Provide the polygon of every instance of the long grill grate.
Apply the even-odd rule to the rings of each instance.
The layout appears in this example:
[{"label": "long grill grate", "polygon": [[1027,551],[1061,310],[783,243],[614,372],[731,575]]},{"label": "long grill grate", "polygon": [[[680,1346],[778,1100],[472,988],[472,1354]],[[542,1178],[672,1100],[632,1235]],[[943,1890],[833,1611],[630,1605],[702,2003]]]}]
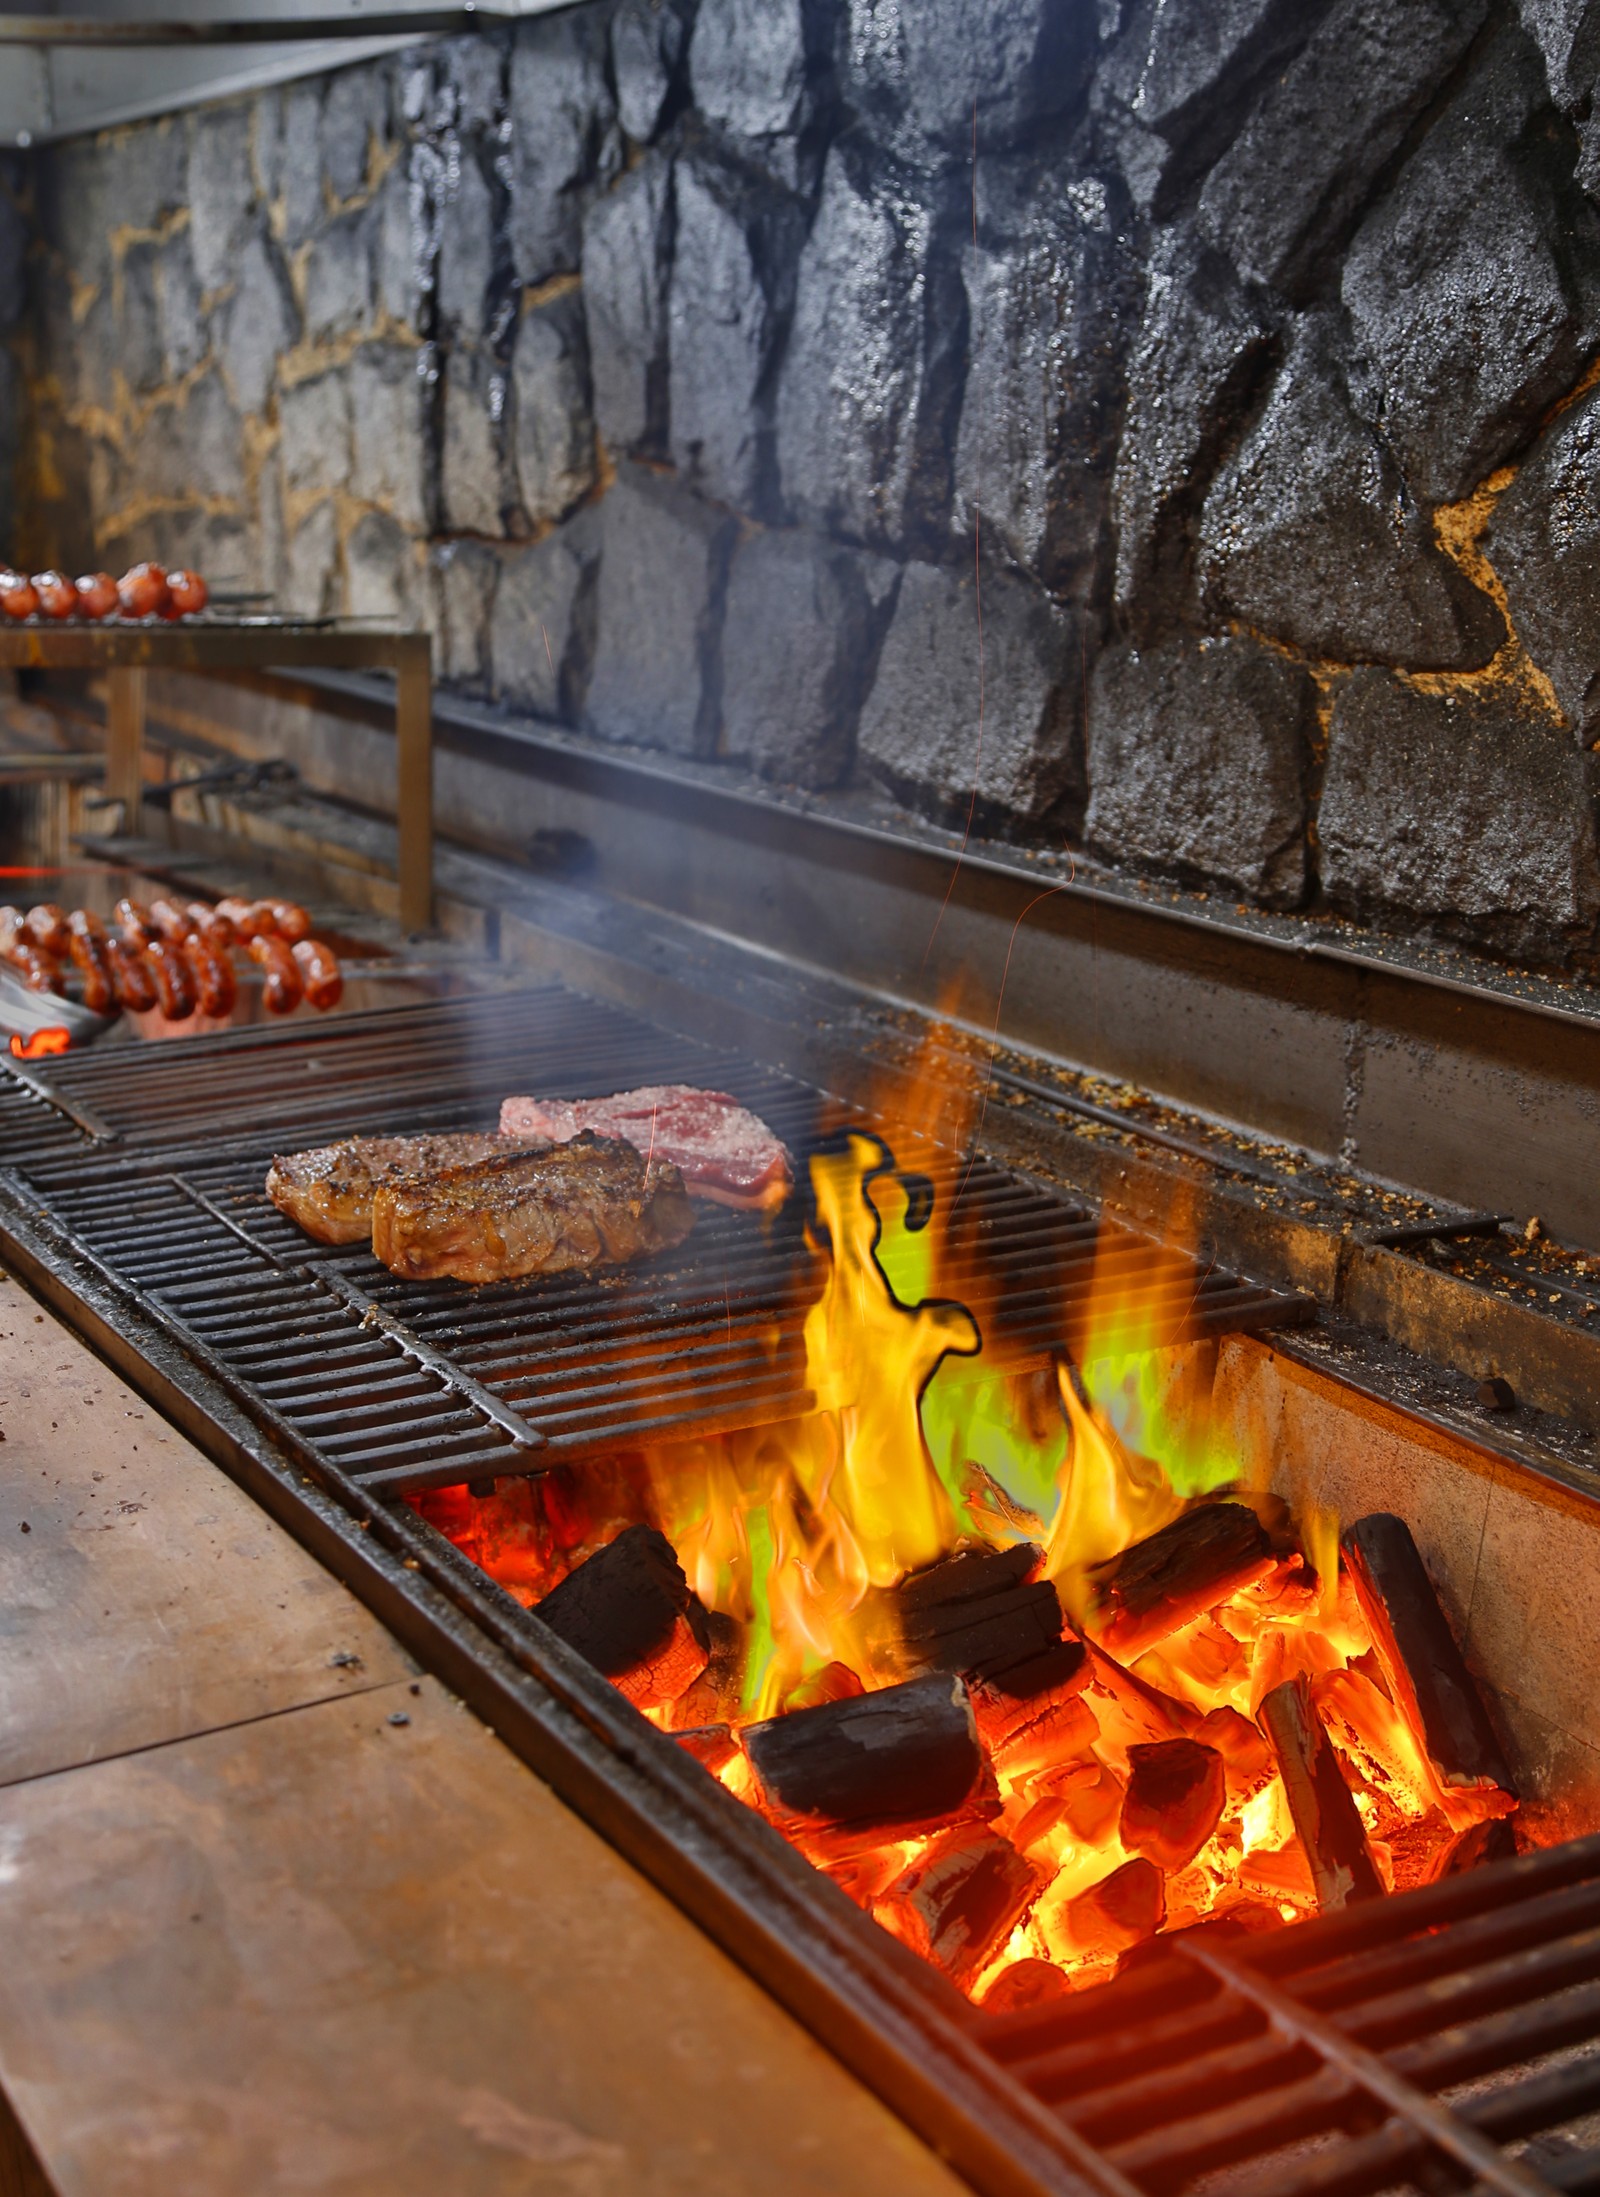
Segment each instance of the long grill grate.
[{"label": "long grill grate", "polygon": [[[554,1465],[626,1443],[785,1420],[809,1408],[800,1335],[815,1281],[804,1242],[805,1197],[793,1197],[776,1221],[703,1205],[687,1245],[646,1268],[476,1287],[398,1282],[362,1248],[314,1246],[264,1198],[262,1183],[272,1153],[354,1133],[491,1125],[507,1092],[582,1097],[642,1083],[683,1081],[729,1090],[766,1119],[804,1164],[826,1138],[871,1121],[821,1092],[564,990],[552,988],[283,1029],[69,1056],[5,1094],[4,1160],[22,1184],[118,1282],[135,1287],[269,1425],[386,1496]],[[953,1213],[949,1283],[980,1319],[990,1368],[1039,1366],[1061,1347],[1082,1349],[1094,1288],[1114,1276],[1125,1317],[1151,1342],[1281,1324],[1305,1315],[1306,1304],[1104,1225],[1081,1207],[988,1161],[920,1147],[936,1211]]]},{"label": "long grill grate", "polygon": [[1265,1937],[1224,1936],[1214,1924],[1158,1941],[1113,1984],[1047,2010],[974,2020],[986,2044],[1014,2077],[1093,2146],[1126,2190],[1167,2197],[1198,2187],[1209,2197],[1353,2197],[1401,2190],[1600,2191],[1600,1840],[1593,1835]]}]

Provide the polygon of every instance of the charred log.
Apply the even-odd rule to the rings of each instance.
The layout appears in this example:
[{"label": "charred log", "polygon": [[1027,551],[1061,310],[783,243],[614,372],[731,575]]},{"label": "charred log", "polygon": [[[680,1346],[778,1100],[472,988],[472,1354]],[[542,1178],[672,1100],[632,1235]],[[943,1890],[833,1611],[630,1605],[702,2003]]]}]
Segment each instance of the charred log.
[{"label": "charred log", "polygon": [[967,1826],[943,1834],[911,1865],[874,1907],[874,1915],[901,1940],[946,1971],[959,1987],[968,1987],[995,1956],[1038,1894],[1043,1876],[1005,1839],[981,1827]]},{"label": "charred log", "polygon": [[679,1699],[705,1669],[710,1655],[707,1614],[689,1586],[668,1540],[655,1528],[634,1524],[585,1561],[533,1609],[536,1616],[639,1707],[663,1706]]},{"label": "charred log", "polygon": [[1135,1857],[1066,1904],[1065,1921],[1074,1944],[1086,1953],[1108,1956],[1118,1953],[1158,1933],[1165,1919],[1165,1892],[1162,1872],[1145,1857]]},{"label": "charred log", "polygon": [[673,1736],[677,1743],[715,1775],[739,1753],[739,1744],[728,1725],[718,1724],[674,1730]]},{"label": "charred log", "polygon": [[1457,1799],[1464,1819],[1507,1814],[1515,1806],[1516,1786],[1480,1697],[1407,1525],[1393,1514],[1374,1514],[1356,1522],[1341,1538],[1345,1559],[1393,1701],[1409,1721],[1428,1758],[1447,1806]]},{"label": "charred log", "polygon": [[941,1561],[903,1581],[892,1596],[904,1662],[907,1670],[944,1670],[966,1677],[996,1679],[1036,1662],[1062,1640],[1062,1610],[1053,1584],[1032,1577],[1043,1558],[1038,1547],[1025,1543],[1006,1550],[968,1550]]},{"label": "charred log", "polygon": [[1210,1839],[1220,1822],[1227,1795],[1223,1757],[1215,1748],[1183,1738],[1129,1749],[1129,1777],[1120,1818],[1120,1837],[1124,1848],[1169,1873],[1183,1869]]},{"label": "charred log", "polygon": [[1124,1659],[1140,1654],[1269,1571],[1274,1557],[1270,1538],[1253,1510],[1235,1501],[1199,1504],[1156,1532],[1093,1569],[1091,1629],[1112,1653]]},{"label": "charred log", "polygon": [[932,1673],[873,1693],[808,1708],[749,1727],[743,1738],[762,1804],[776,1822],[808,1826],[936,1824],[987,1805],[991,1782],[964,1685],[957,1678]]},{"label": "charred log", "polygon": [[980,1733],[991,1750],[1001,1749],[1045,1724],[1059,1724],[1069,1716],[1090,1677],[1090,1660],[1084,1641],[1069,1636],[1038,1656],[969,1686],[970,1697]]},{"label": "charred log", "polygon": [[1260,1718],[1275,1751],[1290,1809],[1320,1910],[1339,1909],[1354,1901],[1382,1896],[1383,1888],[1369,1850],[1361,1818],[1343,1776],[1336,1753],[1319,1720],[1307,1682],[1302,1677],[1274,1688],[1261,1702]]}]

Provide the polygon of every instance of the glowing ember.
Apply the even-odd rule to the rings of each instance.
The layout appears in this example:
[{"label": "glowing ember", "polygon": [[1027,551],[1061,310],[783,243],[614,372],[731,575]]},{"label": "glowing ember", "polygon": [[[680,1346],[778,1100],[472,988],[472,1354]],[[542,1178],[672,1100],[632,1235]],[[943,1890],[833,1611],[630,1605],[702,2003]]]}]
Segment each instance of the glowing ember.
[{"label": "glowing ember", "polygon": [[[624,1455],[474,1501],[463,1488],[421,1499],[426,1514],[529,1606],[634,1522],[664,1531],[704,1612],[703,1669],[676,1701],[646,1710],[900,1938],[936,1961],[972,1998],[1006,2008],[1104,1977],[1144,1938],[1215,1916],[1254,1930],[1315,1910],[1331,1884],[1404,1887],[1460,1865],[1515,1802],[1492,1778],[1445,1779],[1418,1726],[1418,1705],[1339,1557],[1338,1521],[1317,1512],[1296,1523],[1267,1491],[1268,1457],[1239,1455],[1213,1416],[1206,1346],[1170,1344],[1181,1263],[1165,1268],[1108,1231],[1080,1361],[1018,1374],[986,1360],[979,1324],[960,1299],[982,1290],[924,1176],[899,1173],[882,1145],[857,1133],[811,1163],[819,1289],[804,1326],[810,1413],[782,1425]],[[829,1734],[873,1732],[856,1750],[900,1749],[939,1807],[921,1820],[826,1757]],[[1340,1876],[1340,1838],[1360,1865]]]},{"label": "glowing ember", "polygon": [[16,1033],[10,1036],[10,1051],[13,1057],[25,1060],[34,1060],[65,1053],[71,1046],[70,1032],[61,1026],[47,1026],[32,1033],[25,1039]]}]

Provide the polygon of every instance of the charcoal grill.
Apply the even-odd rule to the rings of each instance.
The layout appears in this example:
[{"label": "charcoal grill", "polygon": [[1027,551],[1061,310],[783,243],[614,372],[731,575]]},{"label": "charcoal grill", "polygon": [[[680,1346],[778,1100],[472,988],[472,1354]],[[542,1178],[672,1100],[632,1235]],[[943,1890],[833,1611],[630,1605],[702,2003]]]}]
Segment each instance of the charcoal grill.
[{"label": "charcoal grill", "polygon": [[[1146,1963],[1092,1997],[1002,2019],[974,2012],[946,1981],[883,1933],[399,1497],[577,1460],[610,1446],[786,1417],[807,1405],[798,1333],[806,1298],[800,1198],[776,1224],[716,1210],[702,1218],[688,1248],[644,1275],[481,1288],[399,1286],[362,1251],[309,1246],[262,1196],[271,1151],[349,1132],[480,1125],[513,1088],[571,1097],[633,1083],[686,1080],[728,1089],[771,1121],[803,1163],[820,1142],[873,1119],[823,1093],[558,987],[527,993],[14,1066],[0,1084],[0,1247],[23,1275],[335,1571],[527,1760],[987,2192],[1180,2192],[1201,2176],[1229,2191],[1366,2191],[1399,2186],[1600,2189],[1600,2152],[1575,2148],[1534,2175],[1501,2147],[1600,2105],[1600,2060],[1512,2071],[1600,2034],[1600,1841],[1577,1842],[1245,1946],[1215,1926],[1153,1948]],[[927,1147],[915,1156],[956,1211],[955,1272],[1005,1364],[1023,1367],[1079,1340],[1090,1274],[1113,1264],[1151,1339],[1273,1326],[1306,1316],[1306,1303],[1115,1230],[1037,1180]]]}]

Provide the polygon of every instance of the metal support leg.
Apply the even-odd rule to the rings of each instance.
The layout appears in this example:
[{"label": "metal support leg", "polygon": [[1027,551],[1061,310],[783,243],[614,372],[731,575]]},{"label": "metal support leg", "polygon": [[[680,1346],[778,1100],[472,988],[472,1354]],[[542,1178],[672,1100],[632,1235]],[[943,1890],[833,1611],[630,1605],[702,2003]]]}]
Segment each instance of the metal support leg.
[{"label": "metal support leg", "polygon": [[113,667],[107,671],[108,699],[108,723],[106,761],[106,793],[122,805],[121,832],[130,836],[138,834],[141,824],[144,729],[146,714],[147,674],[143,668]]},{"label": "metal support leg", "polygon": [[433,926],[433,784],[431,690],[431,642],[426,635],[406,636],[398,653],[396,709],[399,921],[404,932],[426,931]]}]

